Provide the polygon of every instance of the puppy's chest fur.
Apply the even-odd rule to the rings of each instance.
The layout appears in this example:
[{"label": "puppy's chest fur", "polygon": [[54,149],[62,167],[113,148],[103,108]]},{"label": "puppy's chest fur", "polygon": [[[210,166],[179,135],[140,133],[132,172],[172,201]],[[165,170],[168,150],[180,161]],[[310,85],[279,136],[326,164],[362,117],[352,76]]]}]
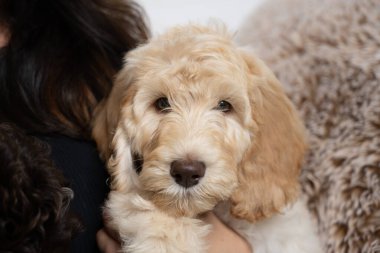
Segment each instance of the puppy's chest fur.
[{"label": "puppy's chest fur", "polygon": [[247,221],[233,217],[230,212],[230,204],[228,201],[219,203],[214,210],[215,214],[227,225],[230,227],[245,239],[250,245],[254,253],[293,253],[297,252],[318,253],[322,252],[318,237],[316,235],[315,227],[308,211],[305,202],[300,199],[295,203],[285,208],[282,213],[277,214],[272,217],[255,223],[251,223]]}]

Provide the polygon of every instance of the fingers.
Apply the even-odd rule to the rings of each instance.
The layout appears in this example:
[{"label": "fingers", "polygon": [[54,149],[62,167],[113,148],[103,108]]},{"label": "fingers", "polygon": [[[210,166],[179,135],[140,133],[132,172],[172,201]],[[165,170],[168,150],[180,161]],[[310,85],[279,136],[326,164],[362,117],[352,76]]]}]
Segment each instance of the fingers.
[{"label": "fingers", "polygon": [[100,230],[97,232],[96,237],[97,243],[99,248],[101,252],[106,253],[112,253],[121,252],[121,241],[119,236],[117,232],[110,227],[109,224],[111,219],[106,211],[103,212],[103,217],[104,227]]},{"label": "fingers", "polygon": [[111,218],[107,212],[107,210],[104,210],[103,213],[103,222],[104,226],[103,230],[111,237],[116,241],[121,242],[120,236],[119,235],[117,231],[112,228],[111,223]]},{"label": "fingers", "polygon": [[104,253],[116,253],[121,251],[121,247],[120,242],[119,242],[115,240],[107,233],[105,229],[102,229],[97,232],[96,237],[97,242],[99,250]]}]

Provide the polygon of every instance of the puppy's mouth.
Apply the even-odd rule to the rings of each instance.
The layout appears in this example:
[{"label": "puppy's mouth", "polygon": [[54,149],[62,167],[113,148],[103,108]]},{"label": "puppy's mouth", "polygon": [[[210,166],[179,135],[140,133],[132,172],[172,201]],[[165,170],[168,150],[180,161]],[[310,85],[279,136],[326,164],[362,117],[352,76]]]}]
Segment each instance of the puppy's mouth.
[{"label": "puppy's mouth", "polygon": [[140,173],[142,170],[143,165],[144,161],[142,155],[139,154],[135,152],[132,155],[133,163],[133,167],[137,174],[141,174]]}]

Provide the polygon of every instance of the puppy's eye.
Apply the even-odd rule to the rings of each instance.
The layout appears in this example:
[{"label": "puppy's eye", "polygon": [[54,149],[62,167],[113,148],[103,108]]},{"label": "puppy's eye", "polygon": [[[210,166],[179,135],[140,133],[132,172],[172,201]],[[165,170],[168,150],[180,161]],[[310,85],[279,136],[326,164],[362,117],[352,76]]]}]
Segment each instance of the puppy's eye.
[{"label": "puppy's eye", "polygon": [[232,109],[232,105],[228,102],[224,100],[220,100],[222,101],[219,101],[217,106],[214,108],[217,110],[219,110],[223,112],[230,112]]},{"label": "puppy's eye", "polygon": [[162,112],[168,112],[171,106],[169,102],[167,97],[162,97],[158,99],[157,99],[154,104],[155,107],[157,111]]}]

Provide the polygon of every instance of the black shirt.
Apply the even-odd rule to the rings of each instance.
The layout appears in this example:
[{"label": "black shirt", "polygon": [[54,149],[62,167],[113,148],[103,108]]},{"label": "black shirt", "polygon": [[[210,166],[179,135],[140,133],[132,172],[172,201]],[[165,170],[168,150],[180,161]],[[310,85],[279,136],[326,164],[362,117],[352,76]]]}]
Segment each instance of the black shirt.
[{"label": "black shirt", "polygon": [[103,226],[102,219],[102,207],[109,190],[106,183],[108,176],[104,164],[100,159],[94,142],[83,140],[79,140],[60,135],[36,136],[47,143],[51,146],[51,156],[58,169],[62,170],[65,176],[69,181],[74,194],[74,198],[71,204],[71,210],[75,213],[79,215],[85,227],[85,231],[76,236],[72,242],[71,248],[71,252],[76,253],[87,253],[100,252],[97,247],[96,240],[96,232]]}]

